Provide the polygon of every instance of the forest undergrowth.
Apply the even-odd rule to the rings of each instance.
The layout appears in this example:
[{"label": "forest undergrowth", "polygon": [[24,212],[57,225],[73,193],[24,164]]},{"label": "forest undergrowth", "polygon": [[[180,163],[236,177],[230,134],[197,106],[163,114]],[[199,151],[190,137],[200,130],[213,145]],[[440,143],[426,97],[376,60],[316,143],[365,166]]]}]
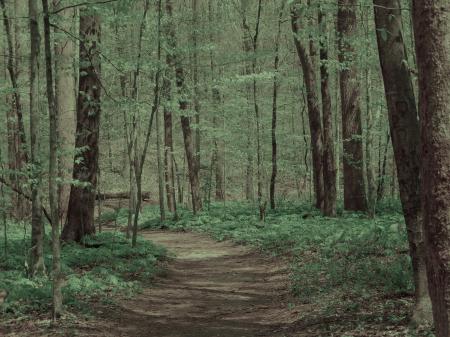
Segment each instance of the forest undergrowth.
[{"label": "forest undergrowth", "polygon": [[[206,233],[218,241],[231,240],[238,244],[250,246],[265,254],[283,259],[290,267],[292,301],[286,305],[293,309],[299,308],[298,327],[293,326],[286,329],[300,329],[304,326],[316,326],[324,333],[333,332],[335,336],[375,336],[373,332],[382,328],[386,333],[379,336],[434,336],[426,327],[408,328],[409,314],[413,300],[413,285],[404,220],[398,203],[390,201],[378,207],[376,217],[372,219],[363,214],[344,212],[340,209],[336,218],[322,217],[319,212],[307,204],[285,202],[279,203],[277,210],[268,212],[265,222],[261,223],[258,219],[255,205],[243,202],[214,203],[206,210],[194,217],[189,210],[178,210],[178,219],[161,222],[159,218],[159,207],[152,205],[144,206],[140,222],[141,229],[164,229],[176,231],[192,231]],[[63,271],[66,276],[64,288],[65,305],[69,312],[90,314],[87,303],[94,302],[113,304],[118,295],[129,297],[137,296],[141,288],[149,283],[153,276],[161,270],[159,262],[167,256],[165,249],[139,237],[137,248],[133,249],[123,233],[126,227],[128,212],[125,208],[109,212],[103,212],[99,221],[110,226],[108,231],[86,238],[83,245],[65,244],[62,250]],[[51,285],[48,276],[29,278],[27,260],[29,245],[29,234],[21,224],[9,224],[7,254],[0,262],[0,289],[8,289],[8,298],[1,308],[2,318],[34,317],[47,314],[51,304]],[[46,237],[45,264],[50,271],[51,257],[49,250],[50,239]],[[350,330],[357,334],[338,334]]]},{"label": "forest undergrowth", "polygon": [[[310,309],[306,312],[299,311],[299,322],[323,326],[324,330],[339,334],[340,326],[347,325],[343,329],[348,331],[348,324],[353,325],[355,330],[370,336],[370,326],[382,327],[388,331],[386,336],[404,336],[407,330],[409,336],[433,336],[428,327],[408,328],[410,311],[413,301],[414,288],[405,225],[399,202],[389,200],[378,206],[377,215],[373,219],[364,214],[345,212],[340,209],[336,218],[322,217],[318,211],[307,204],[284,202],[279,204],[277,210],[268,212],[265,223],[261,223],[257,218],[256,205],[240,202],[217,203],[210,205],[209,209],[195,217],[185,210],[178,211],[178,220],[158,221],[159,209],[151,205],[143,209],[141,227],[147,229],[165,228],[178,231],[195,231],[207,233],[217,240],[231,240],[237,243],[255,247],[263,253],[285,259],[290,265],[291,290],[295,300],[289,306],[303,306]],[[127,210],[122,210],[117,213],[116,224],[123,227],[127,218]],[[113,215],[104,214],[105,219]]]},{"label": "forest undergrowth", "polygon": [[[122,233],[116,232],[103,232],[90,237],[86,237],[81,245],[74,243],[62,245],[62,271],[64,275],[64,284],[63,289],[64,303],[68,313],[81,313],[89,315],[89,303],[100,302],[105,304],[114,303],[114,299],[119,295],[129,297],[136,295],[145,284],[161,269],[159,262],[165,258],[166,250],[140,237],[136,248],[132,248],[128,241]],[[0,307],[0,318],[5,319],[15,320],[30,317],[48,316],[51,305],[52,292],[51,279],[48,274],[30,277],[27,259],[29,252],[29,232],[23,224],[11,223],[9,225],[6,249],[3,250],[0,260],[0,289],[5,289],[8,293],[6,300]],[[50,238],[46,235],[45,242],[45,263],[47,271],[51,270]]]}]

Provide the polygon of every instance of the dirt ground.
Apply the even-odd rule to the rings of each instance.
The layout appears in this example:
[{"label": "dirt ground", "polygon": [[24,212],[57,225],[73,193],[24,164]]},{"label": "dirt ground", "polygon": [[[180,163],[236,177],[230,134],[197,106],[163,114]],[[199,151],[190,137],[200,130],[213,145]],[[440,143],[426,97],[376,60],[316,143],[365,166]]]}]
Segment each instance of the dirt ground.
[{"label": "dirt ground", "polygon": [[176,254],[176,258],[169,266],[168,273],[156,283],[154,287],[146,289],[140,297],[123,303],[115,325],[118,336],[193,337],[240,337],[269,336],[274,328],[295,318],[295,313],[290,313],[280,297],[287,293],[287,284],[286,269],[277,263],[254,253],[241,246],[237,246],[229,242],[218,243],[203,235],[187,233],[151,232],[143,234],[146,238],[163,245]]},{"label": "dirt ground", "polygon": [[73,324],[67,323],[61,327],[44,332],[35,323],[23,324],[21,331],[11,332],[5,336],[46,336],[147,337],[250,337],[264,336],[271,337],[286,336],[277,332],[282,327],[295,321],[298,316],[297,310],[289,307],[289,300],[287,267],[278,260],[260,255],[245,247],[236,245],[230,242],[217,242],[204,235],[194,233],[160,232],[143,232],[144,237],[167,247],[174,256],[168,263],[166,273],[155,280],[152,286],[143,290],[136,298],[120,301],[119,306],[95,308],[95,318],[81,322],[75,319]]}]

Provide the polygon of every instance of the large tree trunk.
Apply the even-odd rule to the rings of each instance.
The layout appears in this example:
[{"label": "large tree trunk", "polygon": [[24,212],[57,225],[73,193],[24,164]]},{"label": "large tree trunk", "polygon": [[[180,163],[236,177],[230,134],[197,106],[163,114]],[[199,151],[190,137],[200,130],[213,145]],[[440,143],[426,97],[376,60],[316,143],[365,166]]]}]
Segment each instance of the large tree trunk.
[{"label": "large tree trunk", "polygon": [[29,11],[30,45],[30,154],[31,164],[33,168],[31,177],[33,182],[31,186],[31,196],[32,200],[31,221],[32,228],[31,239],[30,274],[33,276],[45,273],[45,268],[43,252],[43,248],[44,230],[42,218],[41,189],[42,180],[41,175],[40,146],[39,127],[40,116],[37,102],[39,95],[39,85],[37,78],[39,71],[40,37],[39,31],[37,2],[34,0],[28,0]]},{"label": "large tree trunk", "polygon": [[337,29],[340,36],[339,47],[339,61],[346,66],[340,73],[340,86],[341,98],[342,120],[344,184],[344,209],[352,211],[366,211],[367,207],[366,196],[364,184],[363,155],[362,130],[359,83],[358,82],[358,71],[356,61],[356,53],[352,44],[358,32],[356,12],[358,5],[358,0],[338,0],[338,14]]},{"label": "large tree trunk", "polygon": [[[419,100],[421,124],[422,203],[423,209],[427,269],[430,295],[432,303],[436,337],[446,337],[450,336],[450,191],[450,86],[449,82],[450,72],[450,2],[446,0],[413,0],[413,17],[419,75]],[[398,105],[399,112],[404,114],[405,103]]]},{"label": "large tree trunk", "polygon": [[320,209],[323,209],[324,195],[323,166],[323,159],[322,161],[323,151],[322,128],[320,109],[320,102],[318,94],[318,86],[316,73],[314,68],[314,64],[310,54],[300,39],[299,34],[301,29],[300,24],[299,9],[300,3],[298,3],[292,8],[291,15],[292,30],[294,34],[294,41],[297,52],[303,71],[303,76],[307,97],[307,103],[311,141],[312,158],[315,199],[315,206]]},{"label": "large tree trunk", "polygon": [[[64,221],[67,215],[70,191],[70,182],[72,178],[75,141],[76,119],[76,78],[74,72],[75,48],[75,43],[71,36],[62,36],[58,29],[58,37],[55,43],[55,91],[56,103],[59,114],[58,123],[58,129],[60,144],[60,153],[58,165],[59,175],[63,182],[59,186],[59,209],[61,221]],[[58,14],[60,18],[58,25],[62,29],[73,34],[75,30],[74,19],[76,12],[74,9],[65,9]],[[64,6],[61,0],[53,0],[54,9],[56,10]]]},{"label": "large tree trunk", "polygon": [[98,16],[80,12],[80,47],[79,90],[77,106],[77,119],[75,149],[83,149],[82,153],[76,156],[73,172],[73,179],[79,182],[71,187],[67,220],[62,233],[62,240],[80,242],[83,236],[95,233],[94,211],[97,182],[99,129],[101,108],[100,97],[101,92],[99,47],[100,41],[100,21]]},{"label": "large tree trunk", "polygon": [[173,24],[172,23],[172,14],[173,8],[171,0],[166,0],[166,12],[171,22],[167,26],[167,31],[169,42],[169,47],[172,49],[168,56],[168,62],[171,67],[175,69],[176,81],[176,85],[180,94],[179,105],[182,114],[181,117],[181,123],[186,154],[188,165],[188,172],[191,190],[193,212],[195,214],[202,209],[202,202],[200,194],[200,188],[199,173],[200,167],[195,152],[194,138],[190,122],[190,118],[186,115],[186,111],[188,108],[188,101],[183,97],[185,94],[185,77],[183,67],[176,52],[176,36]]},{"label": "large tree trunk", "polygon": [[63,308],[62,299],[62,287],[63,279],[61,274],[60,237],[57,190],[57,164],[58,136],[57,127],[58,111],[56,107],[54,91],[52,54],[50,32],[50,15],[49,11],[48,0],[42,0],[44,15],[45,58],[46,62],[46,73],[47,95],[49,114],[49,198],[51,213],[52,237],[52,253],[53,257],[52,264],[52,277],[53,307],[52,314],[54,322],[61,316]]},{"label": "large tree trunk", "polygon": [[337,197],[336,184],[336,167],[334,150],[332,104],[329,83],[328,60],[327,18],[325,13],[319,8],[318,19],[319,27],[321,32],[320,55],[321,64],[320,67],[321,85],[322,107],[323,135],[323,171],[324,193],[324,197],[323,214],[326,216],[336,216],[336,201]]},{"label": "large tree trunk", "polygon": [[420,194],[420,164],[421,158],[419,140],[420,136],[418,116],[411,74],[404,62],[407,58],[402,32],[401,11],[397,0],[374,0],[375,10],[375,19],[379,54],[388,108],[390,129],[395,158],[401,199],[406,224],[408,232],[408,238],[413,268],[415,285],[415,306],[413,320],[419,324],[425,321],[431,321],[431,306],[428,294],[428,288],[426,276],[425,255],[425,249],[422,231],[422,220]]}]

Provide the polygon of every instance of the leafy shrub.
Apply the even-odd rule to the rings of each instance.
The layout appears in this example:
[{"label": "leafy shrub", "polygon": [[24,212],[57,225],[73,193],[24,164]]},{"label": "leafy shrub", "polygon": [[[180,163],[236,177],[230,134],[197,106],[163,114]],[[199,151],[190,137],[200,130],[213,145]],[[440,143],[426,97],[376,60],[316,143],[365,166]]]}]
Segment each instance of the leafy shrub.
[{"label": "leafy shrub", "polygon": [[[84,246],[73,243],[63,245],[61,254],[62,262],[62,269],[65,276],[65,283],[63,289],[64,300],[66,305],[79,308],[86,307],[82,304],[91,299],[109,299],[118,294],[130,295],[139,290],[143,282],[148,282],[159,269],[157,262],[165,257],[166,253],[165,249],[141,238],[138,239],[138,244],[136,248],[132,248],[129,242],[122,234],[106,232],[89,237],[84,240]],[[0,289],[8,289],[8,296],[6,302],[0,308],[0,312],[16,315],[26,314],[35,311],[46,311],[50,309],[51,301],[51,280],[46,276],[37,277],[29,279],[26,272],[26,249],[22,249],[29,241],[28,235],[24,235],[22,228],[12,225],[9,234],[8,255],[0,260]],[[45,255],[45,262],[47,271],[51,271],[51,257],[48,237],[46,238]]]}]

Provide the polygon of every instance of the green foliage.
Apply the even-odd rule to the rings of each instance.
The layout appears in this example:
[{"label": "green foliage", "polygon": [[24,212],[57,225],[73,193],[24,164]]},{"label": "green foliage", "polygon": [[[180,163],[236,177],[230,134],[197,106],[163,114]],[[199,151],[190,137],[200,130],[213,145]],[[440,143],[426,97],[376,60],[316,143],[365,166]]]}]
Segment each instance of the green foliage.
[{"label": "green foliage", "polygon": [[[129,296],[139,290],[142,283],[149,281],[158,270],[157,261],[164,258],[166,254],[165,249],[139,237],[137,248],[133,248],[122,234],[106,232],[86,238],[83,246],[74,243],[63,245],[62,254],[62,269],[65,276],[65,282],[63,292],[66,306],[86,309],[85,303],[91,300],[109,300],[119,294]],[[0,262],[0,289],[8,290],[8,297],[0,311],[6,314],[15,315],[27,314],[33,311],[49,311],[51,303],[51,282],[47,276],[36,277],[31,279],[27,277],[26,266],[26,249],[23,248],[25,243],[29,241],[28,235],[24,235],[23,230],[16,226],[11,225],[7,259],[3,256]],[[51,256],[47,241],[45,260],[47,271],[51,270]]]}]

